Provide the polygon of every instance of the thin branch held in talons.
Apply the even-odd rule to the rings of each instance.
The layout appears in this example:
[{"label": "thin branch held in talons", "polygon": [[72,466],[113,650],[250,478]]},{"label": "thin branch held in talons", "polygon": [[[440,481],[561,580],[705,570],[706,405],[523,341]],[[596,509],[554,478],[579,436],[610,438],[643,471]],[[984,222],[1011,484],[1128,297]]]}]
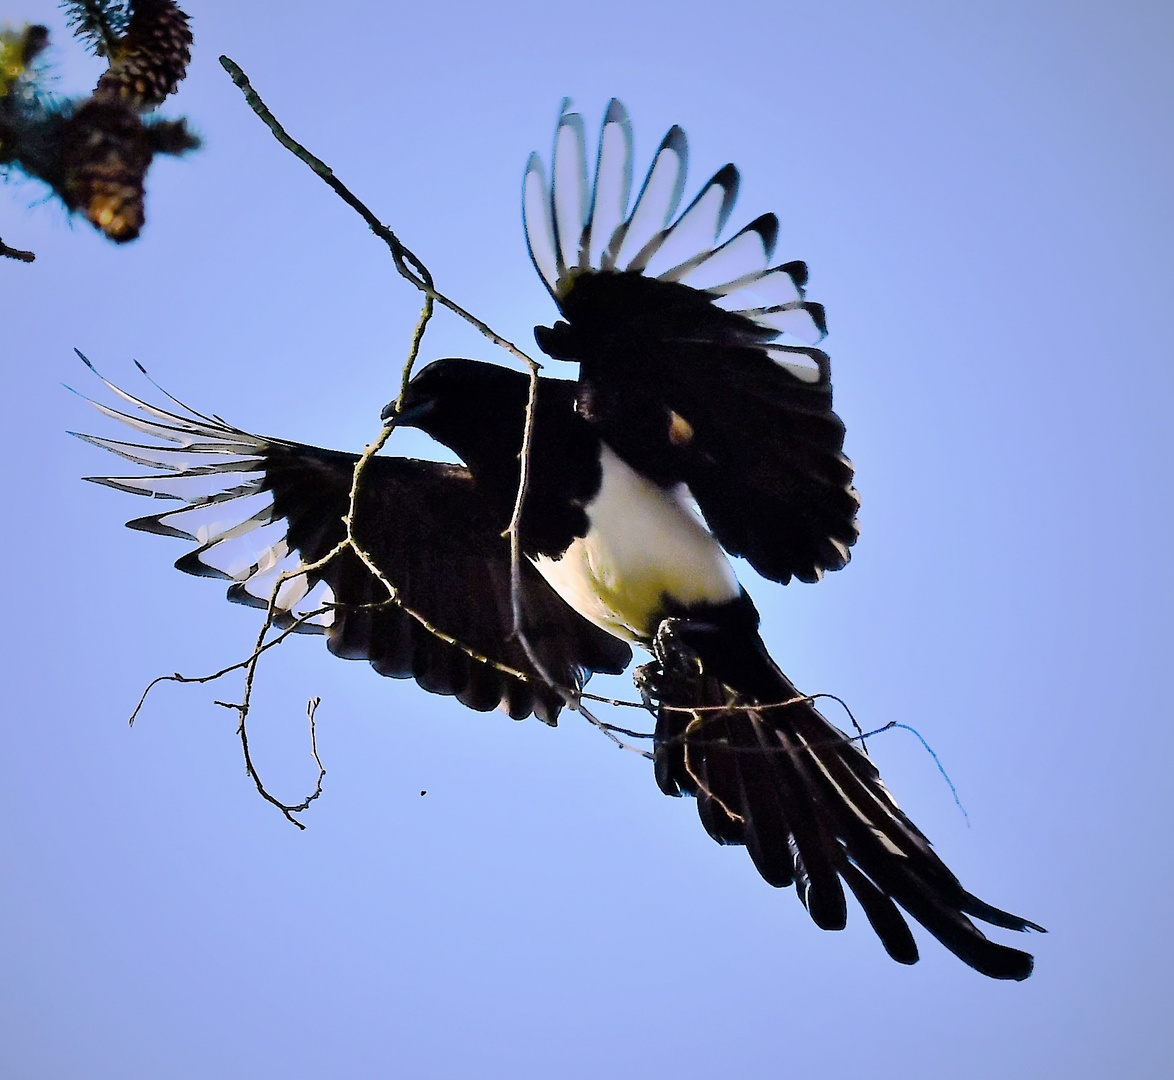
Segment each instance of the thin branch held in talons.
[{"label": "thin branch held in talons", "polygon": [[[435,288],[431,273],[423,263],[334,173],[332,169],[287,132],[253,87],[245,72],[228,56],[220,56],[220,62],[238,88],[244,93],[247,103],[281,144],[310,168],[349,206],[359,214],[368,226],[390,248],[398,273],[426,294],[426,314],[422,316],[413,339],[413,351],[418,349],[434,301],[447,308],[474,327],[492,342],[526,365],[531,376],[521,457],[518,492],[508,532],[511,548],[511,601],[515,635],[536,672],[545,682],[561,694],[569,707],[579,709],[577,693],[558,686],[535,655],[524,633],[521,615],[520,548],[518,532],[528,479],[529,453],[538,375],[541,365],[517,346]],[[348,514],[348,539],[354,552],[394,597],[395,591],[367,554],[355,541]],[[389,432],[387,428],[364,456],[366,460],[386,443]],[[401,380],[400,402],[410,377],[411,357]],[[365,463],[363,459],[355,470],[357,475]]]}]

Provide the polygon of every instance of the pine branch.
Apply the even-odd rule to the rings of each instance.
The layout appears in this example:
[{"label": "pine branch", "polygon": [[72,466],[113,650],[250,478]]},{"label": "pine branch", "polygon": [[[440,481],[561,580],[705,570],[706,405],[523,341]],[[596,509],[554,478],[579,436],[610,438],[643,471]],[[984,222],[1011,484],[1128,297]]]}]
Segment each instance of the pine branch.
[{"label": "pine branch", "polygon": [[130,21],[129,4],[120,0],[68,0],[62,5],[66,12],[68,25],[72,28],[74,36],[82,40],[97,55],[103,57],[112,56]]},{"label": "pine branch", "polygon": [[184,77],[191,57],[192,36],[188,17],[173,0],[80,0],[64,4],[73,33],[110,61],[92,96],[60,99],[47,92],[46,66],[37,59],[48,45],[48,30],[37,24],[16,31],[0,29],[0,177],[12,170],[45,183],[69,211],[83,214],[96,229],[118,244],[137,238],[145,219],[145,177],[156,154],[182,155],[199,147],[200,141],[184,121],[143,117],[172,93]]}]

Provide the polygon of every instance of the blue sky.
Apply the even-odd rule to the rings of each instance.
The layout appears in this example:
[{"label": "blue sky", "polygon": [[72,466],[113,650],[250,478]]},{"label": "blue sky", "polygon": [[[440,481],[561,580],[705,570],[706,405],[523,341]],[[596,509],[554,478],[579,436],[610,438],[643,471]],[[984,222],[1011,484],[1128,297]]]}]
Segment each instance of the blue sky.
[{"label": "blue sky", "polygon": [[[207,140],[199,156],[155,165],[142,240],[118,250],[20,184],[0,193],[0,237],[39,256],[34,266],[0,261],[0,419],[8,526],[0,536],[8,592],[0,885],[0,1070],[11,1077],[690,1077],[780,1075],[990,1078],[1160,1076],[1169,1053],[1170,847],[1169,534],[1171,211],[1172,9],[1155,3],[791,3],[539,5],[190,2],[197,45],[189,78],[166,109],[188,115]],[[101,425],[60,383],[93,389],[72,348],[133,389],[137,358],[174,394],[250,430],[351,450],[369,441],[395,388],[417,301],[360,221],[265,132],[215,60],[233,55],[280,117],[428,262],[441,289],[524,345],[553,308],[528,261],[520,225],[520,179],[530,150],[547,151],[561,96],[571,95],[594,129],[613,94],[632,112],[639,170],[672,122],[689,132],[694,185],[730,159],[744,174],[735,226],[771,209],[781,217],[779,256],[809,261],[811,297],[827,304],[836,397],[864,504],[852,565],[816,586],[777,587],[740,570],[763,612],[770,650],[800,687],[843,695],[866,727],[912,723],[937,750],[970,814],[967,826],[929,756],[902,731],[874,739],[871,750],[897,797],[973,892],[1049,926],[1026,984],[988,983],[927,939],[915,968],[891,964],[855,910],[842,934],[818,932],[791,894],[762,884],[742,850],[712,845],[689,803],[662,797],[647,766],[569,716],[557,730],[470,712],[298,639],[264,661],[251,731],[270,785],[294,801],[312,786],[304,703],[315,694],[327,788],[299,833],[257,797],[243,772],[231,714],[213,704],[236,687],[161,687],[132,731],[124,722],[145,683],[162,672],[205,673],[246,654],[257,615],[225,603],[219,586],[171,570],[181,545],[121,528],[141,501],[78,481],[111,463],[64,431]],[[101,67],[70,44],[52,3],[8,0],[3,18],[51,25],[65,92],[88,90]],[[423,354],[494,356],[466,327],[439,316]]]}]

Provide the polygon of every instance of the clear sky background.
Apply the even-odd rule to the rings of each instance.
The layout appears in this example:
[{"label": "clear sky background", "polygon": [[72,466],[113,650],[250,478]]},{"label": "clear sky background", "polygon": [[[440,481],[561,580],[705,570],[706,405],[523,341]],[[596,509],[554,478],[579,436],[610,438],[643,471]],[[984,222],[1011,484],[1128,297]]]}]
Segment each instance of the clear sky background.
[{"label": "clear sky background", "polygon": [[[0,902],[0,1074],[15,1078],[456,1077],[1164,1077],[1171,1052],[1170,460],[1174,9],[1160,2],[796,3],[247,3],[189,0],[197,42],[190,76],[166,110],[188,115],[207,139],[199,156],[154,166],[142,240],[118,250],[24,184],[0,192],[0,237],[39,256],[34,266],[0,261],[0,350],[6,616]],[[224,603],[221,586],[175,573],[180,543],[122,529],[146,502],[78,481],[115,463],[65,429],[110,430],[60,383],[96,390],[72,347],[134,389],[137,358],[173,393],[251,430],[354,451],[376,434],[380,407],[392,397],[418,302],[361,222],[267,134],[215,60],[234,56],[281,118],[427,260],[441,288],[523,345],[554,310],[527,259],[520,223],[520,179],[530,150],[547,152],[561,95],[571,94],[594,130],[612,94],[632,111],[640,170],[670,123],[690,134],[694,186],[729,159],[744,172],[734,226],[770,209],[782,219],[779,256],[809,261],[812,298],[827,304],[837,400],[863,499],[862,536],[850,567],[814,587],[745,580],[762,609],[771,652],[802,688],[842,694],[867,728],[897,720],[917,726],[938,752],[971,816],[968,828],[932,761],[907,732],[875,738],[871,750],[898,798],[973,892],[1049,926],[1026,984],[987,982],[922,935],[923,962],[909,970],[889,962],[856,908],[843,934],[817,931],[792,894],[765,886],[741,849],[720,849],[703,834],[692,803],[662,797],[648,765],[569,716],[558,729],[470,712],[298,638],[262,664],[252,725],[257,757],[273,789],[294,801],[312,787],[304,702],[316,694],[326,789],[300,834],[257,796],[243,772],[232,714],[212,704],[239,686],[160,687],[132,731],[125,721],[145,683],[163,672],[205,673],[247,654],[258,613]],[[89,90],[102,66],[70,44],[52,3],[6,0],[2,17],[51,25],[65,93]],[[495,356],[470,330],[439,316],[423,354]]]}]

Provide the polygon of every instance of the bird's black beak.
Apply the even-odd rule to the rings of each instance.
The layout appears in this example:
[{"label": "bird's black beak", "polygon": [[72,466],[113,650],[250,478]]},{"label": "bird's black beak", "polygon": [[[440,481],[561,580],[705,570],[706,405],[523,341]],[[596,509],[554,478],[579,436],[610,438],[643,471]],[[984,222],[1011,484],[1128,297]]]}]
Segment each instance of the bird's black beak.
[{"label": "bird's black beak", "polygon": [[388,427],[401,426],[414,426],[419,420],[428,415],[435,409],[436,401],[432,398],[425,398],[421,400],[412,400],[410,395],[404,402],[401,410],[397,411],[395,399],[386,405],[381,413],[381,419]]}]

